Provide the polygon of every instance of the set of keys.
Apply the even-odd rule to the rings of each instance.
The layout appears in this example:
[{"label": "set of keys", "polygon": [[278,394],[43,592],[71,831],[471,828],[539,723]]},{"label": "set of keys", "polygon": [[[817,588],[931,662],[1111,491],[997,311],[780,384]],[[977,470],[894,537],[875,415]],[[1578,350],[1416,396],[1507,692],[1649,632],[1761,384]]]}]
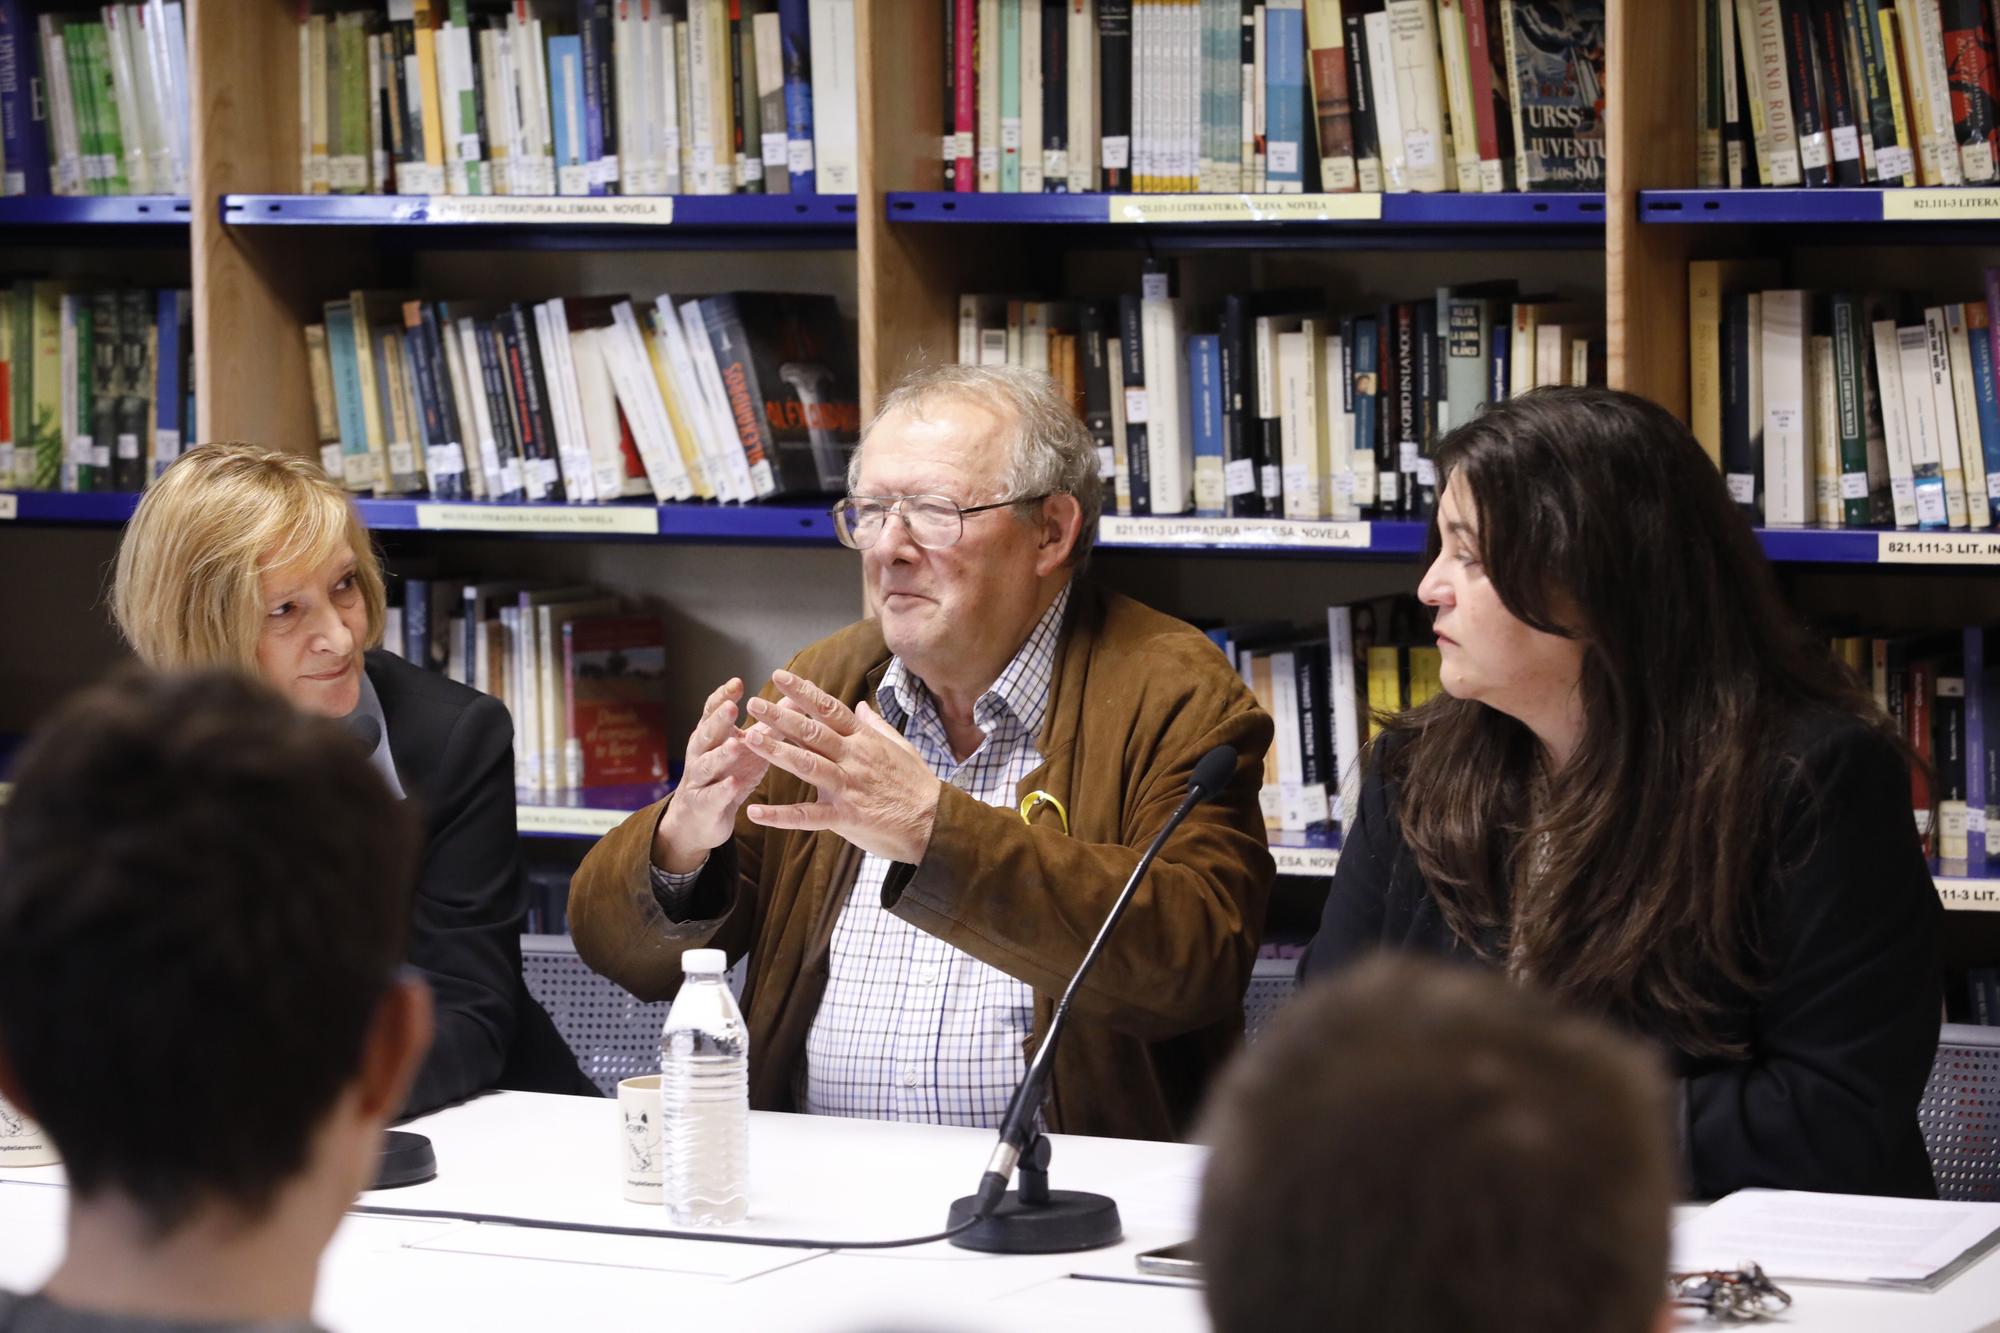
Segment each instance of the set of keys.
[{"label": "set of keys", "polygon": [[1711,1323],[1749,1323],[1777,1319],[1792,1305],[1792,1297],[1768,1278],[1759,1265],[1747,1262],[1733,1272],[1721,1270],[1669,1273],[1668,1280],[1672,1301],[1678,1307],[1702,1310]]}]

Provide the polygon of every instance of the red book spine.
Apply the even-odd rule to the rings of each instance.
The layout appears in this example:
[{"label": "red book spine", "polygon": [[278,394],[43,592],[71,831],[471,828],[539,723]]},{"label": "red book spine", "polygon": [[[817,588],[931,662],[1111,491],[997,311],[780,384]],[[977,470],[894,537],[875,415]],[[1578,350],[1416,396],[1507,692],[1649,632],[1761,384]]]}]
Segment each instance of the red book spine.
[{"label": "red book spine", "polygon": [[948,0],[954,4],[954,83],[956,150],[954,187],[957,192],[976,192],[977,184],[975,132],[978,118],[977,35],[976,0]]},{"label": "red book spine", "polygon": [[1978,0],[1947,0],[1941,6],[1945,65],[1956,141],[1960,148],[1962,166],[1968,181],[1990,181],[1996,178],[1996,153],[2000,153],[2000,112],[1996,112],[1996,102],[2000,100],[2000,86],[1996,86],[1994,35]]},{"label": "red book spine", "polygon": [[1481,188],[1483,192],[1498,192],[1504,188],[1504,180],[1492,179],[1500,173],[1503,159],[1495,108],[1493,85],[1493,61],[1486,20],[1485,5],[1477,0],[1463,6],[1468,65],[1472,94],[1476,137],[1481,164]]}]

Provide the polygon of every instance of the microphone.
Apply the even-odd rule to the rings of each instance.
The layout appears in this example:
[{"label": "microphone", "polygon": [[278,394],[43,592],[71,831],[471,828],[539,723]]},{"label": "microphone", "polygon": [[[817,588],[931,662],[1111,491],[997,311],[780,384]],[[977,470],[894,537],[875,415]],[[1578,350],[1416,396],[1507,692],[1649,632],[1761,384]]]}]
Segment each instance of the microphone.
[{"label": "microphone", "polygon": [[[1227,744],[1213,747],[1194,766],[1183,801],[1148,846],[1083,957],[1055,1009],[1049,1029],[1012,1096],[1000,1127],[998,1140],[975,1193],[955,1200],[950,1209],[951,1244],[964,1248],[1001,1253],[1060,1253],[1115,1245],[1123,1236],[1115,1201],[1104,1195],[1047,1188],[1048,1142],[1033,1126],[1044,1097],[1053,1056],[1075,995],[1162,846],[1195,807],[1222,791],[1235,771],[1238,752]],[[1006,1186],[1018,1164],[1021,1175],[1021,1189],[1009,1193]]]}]

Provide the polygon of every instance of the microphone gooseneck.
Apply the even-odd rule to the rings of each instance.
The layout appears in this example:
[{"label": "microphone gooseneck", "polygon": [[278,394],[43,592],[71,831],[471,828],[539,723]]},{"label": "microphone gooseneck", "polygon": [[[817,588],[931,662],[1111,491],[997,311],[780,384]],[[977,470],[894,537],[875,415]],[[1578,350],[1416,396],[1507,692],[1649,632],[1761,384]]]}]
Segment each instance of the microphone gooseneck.
[{"label": "microphone gooseneck", "polygon": [[[1163,845],[1195,807],[1222,791],[1235,771],[1237,754],[1233,746],[1217,745],[1204,754],[1191,773],[1186,796],[1147,847],[1080,962],[1055,1009],[1049,1028],[1008,1104],[993,1152],[974,1194],[953,1205],[953,1222],[968,1216],[983,1224],[1001,1210],[1010,1177],[1036,1137],[1033,1123],[1044,1098],[1054,1052],[1081,984],[1093,967],[1111,933]],[[1115,1207],[1107,1198],[1071,1195],[1100,1201],[1109,1231],[1085,1243],[1062,1244],[1053,1248],[1078,1249],[1116,1242],[1119,1233]],[[981,1234],[977,1230],[953,1238],[953,1243],[976,1248],[1013,1249],[1008,1238],[994,1238],[990,1244],[975,1240]],[[1044,1143],[1036,1167],[1038,1176],[1047,1162]],[[1023,1197],[1029,1193],[1027,1167],[1023,1168]],[[1046,1196],[1045,1181],[1036,1191]]]}]

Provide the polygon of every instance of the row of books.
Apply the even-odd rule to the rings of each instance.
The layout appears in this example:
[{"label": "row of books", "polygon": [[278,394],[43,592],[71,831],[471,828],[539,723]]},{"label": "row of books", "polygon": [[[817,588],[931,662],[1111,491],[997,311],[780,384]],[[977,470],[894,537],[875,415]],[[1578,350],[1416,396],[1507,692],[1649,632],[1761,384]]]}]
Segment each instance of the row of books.
[{"label": "row of books", "polygon": [[53,281],[32,281],[0,289],[0,488],[76,491],[137,491],[180,454],[194,411],[191,353],[191,293],[183,289],[88,290]]},{"label": "row of books", "polygon": [[0,0],[0,196],[188,194],[191,163],[185,19],[181,0],[150,0],[101,6],[95,19],[63,14],[32,14],[29,0]]},{"label": "row of books", "polygon": [[1267,752],[1260,799],[1267,829],[1277,832],[1316,832],[1347,827],[1356,797],[1361,749],[1378,731],[1381,718],[1424,703],[1441,691],[1439,654],[1428,631],[1429,616],[1413,598],[1405,596],[1328,608],[1324,631],[1273,621],[1215,626],[1205,632],[1237,669],[1274,724],[1274,742]]},{"label": "row of books", "polygon": [[1735,500],[1763,524],[1982,530],[2000,522],[2000,368],[1992,328],[2000,307],[2000,269],[1986,269],[1986,300],[1927,304],[1908,296],[1778,289],[1779,267],[1766,261],[1698,261],[1690,265],[1691,426],[1723,470]]},{"label": "row of books", "polygon": [[508,707],[515,725],[516,786],[526,793],[667,782],[669,762],[665,715],[666,650],[663,626],[657,612],[633,608],[593,585],[444,577],[407,563],[390,580],[383,646],[406,660],[492,695]]},{"label": "row of books", "polygon": [[1016,364],[1048,372],[1068,394],[1094,438],[1118,514],[1336,519],[1428,517],[1436,501],[1435,446],[1452,425],[1470,420],[1486,403],[1544,385],[1603,382],[1603,341],[1581,305],[1520,294],[1509,281],[1437,289],[1433,298],[1386,304],[1369,313],[1329,313],[1318,290],[1278,290],[1226,296],[1206,319],[1173,294],[1175,273],[1169,261],[1151,261],[1140,293],[1102,301],[1039,301],[976,295],[960,297],[958,359],[965,364]]},{"label": "row of books", "polygon": [[944,13],[943,159],[946,188],[966,192],[1248,193],[1563,190],[1603,189],[1604,27],[1600,0],[940,0]]},{"label": "row of books", "polygon": [[1713,187],[1948,186],[1988,183],[2000,178],[2000,79],[1995,42],[2000,13],[1985,0],[1702,0],[1698,18],[1697,183]]},{"label": "row of books", "polygon": [[358,290],[325,305],[323,321],[304,328],[322,465],[350,489],[394,496],[428,491],[433,498],[592,502],[646,495],[659,502],[700,498],[739,501],[839,491],[860,424],[856,365],[843,317],[831,297],[782,293],[731,293],[680,301],[664,294],[650,304],[615,295],[504,304],[424,300]]},{"label": "row of books", "polygon": [[1943,874],[1983,877],[2000,862],[2000,840],[1989,840],[1989,827],[2000,827],[2000,702],[2000,664],[1992,654],[2000,639],[1988,628],[1975,626],[1938,634],[1890,637],[1847,635],[1832,639],[1833,650],[1871,690],[1878,708],[1893,721],[1912,750],[1912,806],[1919,830],[1931,836],[1931,850]]},{"label": "row of books", "polygon": [[857,190],[857,99],[854,0],[564,0],[559,4],[509,0],[502,12],[473,14],[466,0],[389,0],[385,7],[306,13],[299,26],[301,181],[304,192],[551,196],[766,193],[851,194]]}]

